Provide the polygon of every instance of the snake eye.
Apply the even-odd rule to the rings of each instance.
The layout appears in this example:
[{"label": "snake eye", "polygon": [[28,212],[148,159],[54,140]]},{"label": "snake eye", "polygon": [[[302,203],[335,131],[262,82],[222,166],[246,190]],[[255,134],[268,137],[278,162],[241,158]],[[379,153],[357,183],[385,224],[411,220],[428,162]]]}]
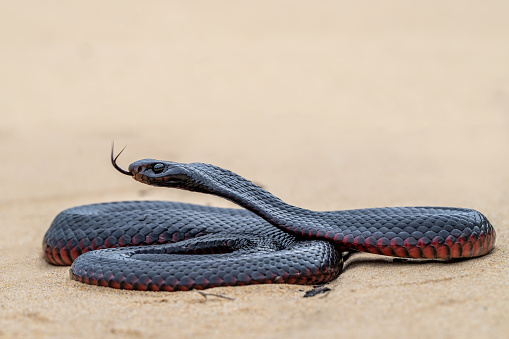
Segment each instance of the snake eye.
[{"label": "snake eye", "polygon": [[157,163],[152,166],[153,173],[157,174],[161,173],[164,169],[164,164],[160,163]]}]

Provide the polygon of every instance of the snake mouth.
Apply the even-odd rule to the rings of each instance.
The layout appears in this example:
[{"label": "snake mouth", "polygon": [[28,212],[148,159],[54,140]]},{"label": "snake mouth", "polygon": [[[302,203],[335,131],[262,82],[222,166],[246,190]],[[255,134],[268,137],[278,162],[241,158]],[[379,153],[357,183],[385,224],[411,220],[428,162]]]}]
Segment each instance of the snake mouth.
[{"label": "snake mouth", "polygon": [[114,143],[112,143],[111,156],[111,162],[114,168],[121,173],[126,175],[133,176],[134,176],[134,174],[128,171],[124,170],[120,167],[117,165],[116,161],[121,154],[125,149],[125,146],[114,158]]},{"label": "snake mouth", "polygon": [[134,172],[133,177],[136,181],[153,186],[162,187],[185,188],[183,185],[183,178],[178,178],[171,176],[163,176],[155,177],[138,172]]}]

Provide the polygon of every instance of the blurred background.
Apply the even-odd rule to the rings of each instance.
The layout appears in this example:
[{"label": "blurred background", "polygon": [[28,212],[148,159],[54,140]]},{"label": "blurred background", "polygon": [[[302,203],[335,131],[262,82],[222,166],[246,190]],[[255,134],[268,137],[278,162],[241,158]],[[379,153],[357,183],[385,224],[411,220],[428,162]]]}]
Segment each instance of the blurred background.
[{"label": "blurred background", "polygon": [[[395,335],[446,337],[475,335],[493,337],[507,332],[507,271],[503,266],[508,233],[509,205],[509,2],[505,1],[252,1],[48,1],[0,0],[0,161],[2,165],[0,211],[2,270],[11,272],[0,279],[8,309],[1,302],[0,334],[49,336],[74,335],[73,323],[89,323],[87,335],[153,333],[163,330],[193,335],[230,332],[255,335],[263,328],[267,335],[301,337],[342,332],[345,336],[390,334]],[[109,161],[112,139],[118,150],[128,145],[118,162],[123,167],[141,158],[212,163],[245,176],[291,204],[318,210],[408,205],[443,205],[475,208],[486,214],[497,228],[497,248],[493,254],[476,261],[425,270],[403,265],[364,264],[347,271],[332,285],[335,289],[328,298],[302,302],[300,286],[233,288],[222,291],[239,299],[224,309],[221,302],[203,305],[199,294],[173,294],[158,302],[159,295],[128,293],[84,286],[67,279],[67,268],[52,267],[42,260],[40,245],[44,232],[59,211],[76,205],[115,200],[162,199],[231,207],[229,202],[210,196],[144,186],[114,171]],[[183,327],[180,319],[164,316],[173,312],[200,326]],[[106,307],[90,312],[88,302]],[[82,307],[69,312],[68,303]],[[120,320],[110,315],[125,314]],[[398,285],[403,276],[407,285]]]},{"label": "blurred background", "polygon": [[108,158],[113,138],[119,147],[128,146],[119,161],[124,167],[134,160],[149,157],[184,162],[206,162],[229,168],[274,190],[292,203],[309,203],[311,208],[330,209],[365,205],[364,199],[373,200],[374,205],[448,203],[454,205],[471,202],[455,193],[445,199],[432,188],[437,186],[449,192],[468,186],[472,195],[484,194],[483,200],[495,198],[487,190],[500,186],[502,176],[506,177],[509,118],[509,52],[507,20],[508,6],[504,2],[444,1],[411,2],[327,1],[311,4],[305,1],[209,2],[160,2],[110,1],[64,2],[3,1],[0,5],[1,44],[0,63],[0,155],[9,168],[2,178],[3,201],[111,191],[126,186],[125,178],[112,171]]}]

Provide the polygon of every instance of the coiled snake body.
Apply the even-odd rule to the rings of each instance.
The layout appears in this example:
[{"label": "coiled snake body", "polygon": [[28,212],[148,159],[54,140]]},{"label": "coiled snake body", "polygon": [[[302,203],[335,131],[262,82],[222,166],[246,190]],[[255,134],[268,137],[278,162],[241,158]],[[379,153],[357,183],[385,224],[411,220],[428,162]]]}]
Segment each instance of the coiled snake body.
[{"label": "coiled snake body", "polygon": [[43,239],[43,249],[46,260],[55,265],[72,265],[70,274],[73,279],[90,284],[127,289],[162,291],[201,289],[213,287],[265,283],[317,284],[332,280],[342,272],[342,252],[361,251],[397,257],[443,259],[478,257],[488,253],[495,244],[496,233],[487,218],[475,210],[456,208],[430,207],[411,207],[381,208],[324,212],[312,211],[289,205],[251,182],[230,171],[211,165],[199,163],[186,164],[148,159],[138,161],[131,164],[128,171],[120,169],[112,155],[112,163],[118,170],[140,182],[154,186],[171,187],[218,195],[236,203],[246,209],[230,209],[171,202],[153,201],[116,202],[81,206],[63,211],[56,217]]}]

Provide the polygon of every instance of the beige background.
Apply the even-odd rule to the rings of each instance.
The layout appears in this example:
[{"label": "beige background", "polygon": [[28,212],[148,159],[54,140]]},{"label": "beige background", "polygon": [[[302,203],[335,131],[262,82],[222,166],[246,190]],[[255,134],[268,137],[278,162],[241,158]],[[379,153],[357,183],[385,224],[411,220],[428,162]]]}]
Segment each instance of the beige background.
[{"label": "beige background", "polygon": [[[509,333],[508,235],[509,231],[509,26],[507,1],[258,1],[242,3],[238,1],[82,1],[0,1],[0,190],[0,337],[107,337],[117,335],[136,337],[250,338],[369,337],[500,338]],[[134,160],[150,157],[183,162],[206,162],[228,168],[256,182],[291,204],[318,210],[407,205],[440,205],[469,207],[483,211],[497,228],[497,249],[483,258],[450,264],[403,264],[362,254],[348,263],[344,274],[328,285],[333,290],[325,297],[301,298],[307,286],[274,285],[209,289],[234,299],[204,298],[196,292],[172,293],[129,292],[90,286],[69,280],[67,268],[48,265],[41,256],[41,240],[53,217],[64,208],[96,202],[135,199],[162,199],[226,206],[230,203],[211,196],[145,187],[115,172],[108,161],[112,138],[120,146],[129,145],[118,163],[125,167]]]}]

